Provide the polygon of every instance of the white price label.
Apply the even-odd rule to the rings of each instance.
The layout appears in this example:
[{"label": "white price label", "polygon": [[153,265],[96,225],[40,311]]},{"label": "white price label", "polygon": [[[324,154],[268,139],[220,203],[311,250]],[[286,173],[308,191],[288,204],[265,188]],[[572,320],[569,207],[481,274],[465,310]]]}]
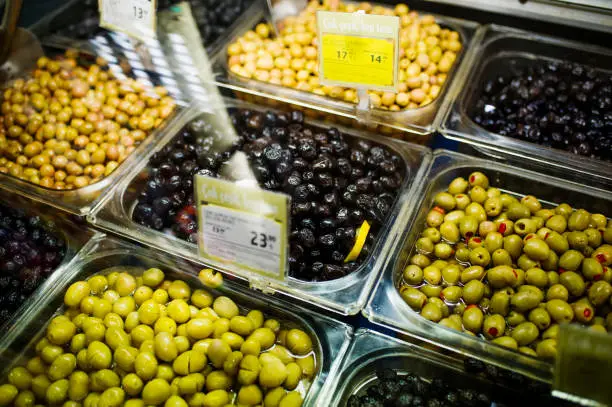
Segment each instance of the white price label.
[{"label": "white price label", "polygon": [[99,0],[100,18],[100,26],[115,31],[119,31],[140,39],[155,37],[156,31],[156,0]]},{"label": "white price label", "polygon": [[210,256],[259,270],[264,270],[272,276],[278,276],[281,272],[280,268],[283,248],[281,242],[281,224],[269,218],[252,214],[215,205],[210,204],[201,207],[200,215],[203,220],[201,235],[204,251]]}]

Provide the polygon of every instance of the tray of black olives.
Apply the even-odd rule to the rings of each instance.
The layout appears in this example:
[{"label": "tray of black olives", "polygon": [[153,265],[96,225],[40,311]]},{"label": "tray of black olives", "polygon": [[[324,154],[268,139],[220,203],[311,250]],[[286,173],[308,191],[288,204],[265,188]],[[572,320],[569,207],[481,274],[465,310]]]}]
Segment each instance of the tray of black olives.
[{"label": "tray of black olives", "polygon": [[65,273],[69,263],[88,240],[93,237],[94,232],[87,228],[83,221],[52,208],[14,195],[7,191],[0,189],[0,292],[0,327],[4,327],[0,336],[19,323],[22,310],[37,302],[45,293]]},{"label": "tray of black olives", "polygon": [[[411,191],[428,162],[429,150],[423,147],[309,120],[299,110],[288,113],[270,111],[237,101],[227,100],[227,113],[211,115],[194,110],[181,128],[165,137],[152,154],[142,161],[130,176],[123,179],[113,193],[114,197],[108,199],[91,218],[95,224],[121,234],[192,259],[197,259],[197,220],[193,194],[193,175],[197,173],[215,177],[225,176],[233,170],[234,157],[245,157],[253,177],[265,189],[289,194],[292,198],[288,277],[283,283],[271,283],[271,288],[343,313],[357,313],[362,305],[378,269],[378,264],[394,243],[395,226],[402,217],[411,196]],[[364,221],[368,222],[370,229],[356,258],[350,261],[344,261],[355,244],[357,233]],[[232,135],[236,138],[223,150],[216,150],[211,146]],[[246,276],[241,270],[215,265],[234,274]],[[227,114],[227,122],[218,120]]]},{"label": "tray of black olives", "polygon": [[448,107],[441,121],[441,132],[447,136],[498,151],[510,152],[516,156],[547,162],[559,167],[570,166],[578,172],[610,182],[612,175],[612,50],[604,48],[494,25],[481,28],[460,79],[455,82],[448,101]]},{"label": "tray of black olives", "polygon": [[[83,41],[91,40],[99,36],[106,36],[109,32],[99,26],[98,0],[72,0],[32,25],[30,29],[40,38],[46,40],[61,40],[67,38]],[[240,16],[254,14],[247,11],[254,7],[263,6],[259,0],[188,0],[191,12],[207,51],[214,53],[222,44],[225,37],[243,20]],[[166,10],[182,1],[176,0],[161,0],[157,2],[158,11]]]},{"label": "tray of black olives", "polygon": [[242,285],[226,280],[216,288],[207,287],[198,277],[200,266],[155,250],[139,247],[100,234],[90,241],[63,276],[42,297],[36,306],[23,313],[21,321],[2,341],[0,395],[3,405],[21,405],[28,400],[47,405],[57,405],[67,401],[113,405],[151,405],[178,404],[225,405],[234,401],[246,405],[269,403],[291,406],[314,405],[328,374],[337,370],[352,337],[352,327],[336,320],[252,291]]},{"label": "tray of black olives", "polygon": [[323,404],[330,407],[380,407],[384,406],[399,407],[447,407],[454,406],[487,407],[494,406],[507,407],[524,405],[525,396],[537,406],[567,406],[574,405],[550,396],[550,387],[540,382],[533,381],[511,372],[505,372],[492,366],[485,366],[480,362],[469,359],[464,361],[451,355],[447,355],[366,329],[359,329],[355,334],[340,371],[326,386]]},{"label": "tray of black olives", "polygon": [[396,252],[387,265],[376,290],[365,310],[371,320],[436,343],[443,347],[465,353],[508,368],[531,377],[550,380],[556,351],[559,324],[577,323],[599,332],[608,332],[612,327],[612,316],[608,306],[612,293],[612,223],[608,217],[612,193],[517,167],[438,149],[419,195],[422,199],[415,208]]}]

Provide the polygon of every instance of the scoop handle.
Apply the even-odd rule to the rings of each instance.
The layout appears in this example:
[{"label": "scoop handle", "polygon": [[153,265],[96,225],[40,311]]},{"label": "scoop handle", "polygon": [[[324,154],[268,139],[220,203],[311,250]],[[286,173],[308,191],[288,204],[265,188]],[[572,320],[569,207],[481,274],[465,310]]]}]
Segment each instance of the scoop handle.
[{"label": "scoop handle", "polygon": [[10,54],[12,43],[17,27],[23,0],[7,0],[5,3],[5,7],[0,28],[0,64],[4,63]]}]

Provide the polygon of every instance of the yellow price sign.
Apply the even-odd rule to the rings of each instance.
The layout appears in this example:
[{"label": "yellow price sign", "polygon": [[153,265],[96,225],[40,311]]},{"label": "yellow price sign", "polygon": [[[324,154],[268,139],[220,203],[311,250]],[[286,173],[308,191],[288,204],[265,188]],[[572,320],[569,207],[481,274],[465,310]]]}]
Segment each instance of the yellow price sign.
[{"label": "yellow price sign", "polygon": [[368,86],[381,87],[394,87],[394,42],[389,39],[367,38],[345,35],[327,34],[323,36],[321,45],[322,49],[321,57],[325,66],[323,79],[330,81],[355,83]]},{"label": "yellow price sign", "polygon": [[318,11],[317,16],[317,23],[319,34],[319,74],[321,83],[325,85],[334,85],[366,88],[387,91],[396,91],[399,49],[398,45],[399,19],[394,16],[388,16]]}]

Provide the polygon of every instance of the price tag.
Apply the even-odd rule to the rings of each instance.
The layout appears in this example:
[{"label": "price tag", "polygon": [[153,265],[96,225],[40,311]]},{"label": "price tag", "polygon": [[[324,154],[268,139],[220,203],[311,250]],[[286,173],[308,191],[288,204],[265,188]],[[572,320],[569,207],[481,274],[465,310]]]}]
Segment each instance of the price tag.
[{"label": "price tag", "polygon": [[358,87],[386,91],[396,91],[397,85],[399,50],[399,18],[395,16],[385,16],[354,13],[349,13],[317,11],[317,21],[319,44],[319,70],[320,82],[325,85],[336,85],[348,87]]},{"label": "price tag", "polygon": [[610,386],[610,372],[612,372],[612,336],[606,333],[597,332],[574,324],[562,324],[559,329],[557,351],[553,385],[553,395],[586,405],[598,406],[603,405],[610,405],[612,401],[612,386]]},{"label": "price tag", "polygon": [[284,279],[286,274],[288,242],[288,228],[290,200],[288,195],[263,190],[257,187],[240,185],[240,181],[234,182],[204,176],[196,175],[195,179],[199,229],[199,250],[201,257],[211,261],[236,266],[258,275],[276,279]]},{"label": "price tag", "polygon": [[99,0],[100,22],[100,26],[107,29],[124,33],[142,40],[156,36],[156,0]]}]

